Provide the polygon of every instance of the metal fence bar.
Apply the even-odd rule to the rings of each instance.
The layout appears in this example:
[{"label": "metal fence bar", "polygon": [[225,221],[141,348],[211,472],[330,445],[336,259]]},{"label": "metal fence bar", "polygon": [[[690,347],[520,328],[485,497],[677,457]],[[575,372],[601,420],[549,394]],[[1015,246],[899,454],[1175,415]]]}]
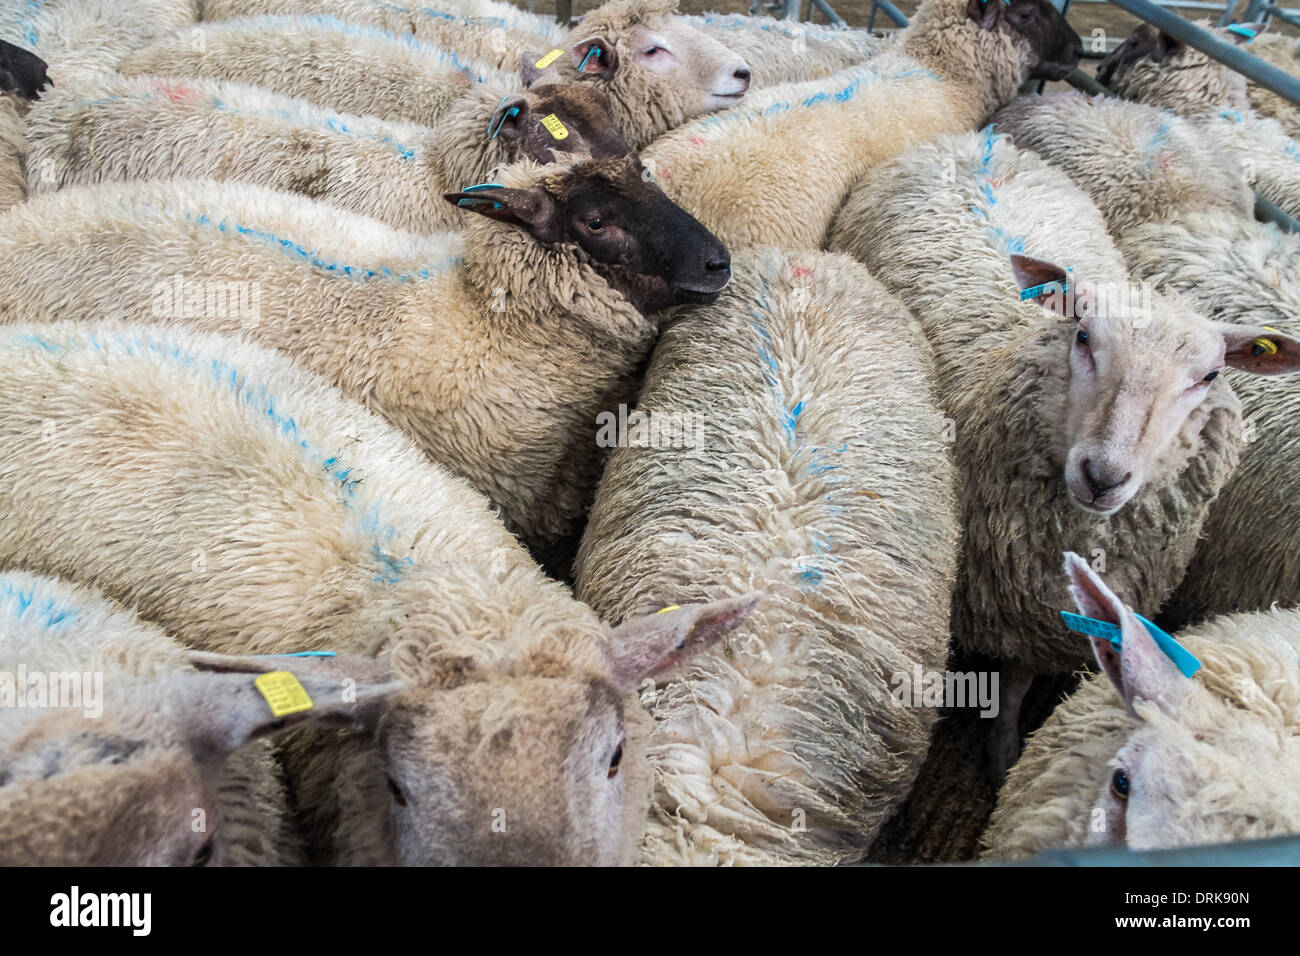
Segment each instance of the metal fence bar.
[{"label": "metal fence bar", "polygon": [[907,26],[909,22],[907,17],[889,0],[873,0],[871,11],[869,16],[868,29],[874,29],[875,16],[877,11],[883,12],[894,24],[901,28]]},{"label": "metal fence bar", "polygon": [[811,0],[809,15],[809,20],[811,20],[811,7],[815,7],[820,10],[830,23],[836,26],[847,26],[846,21],[836,13],[826,0]]},{"label": "metal fence bar", "polygon": [[1169,12],[1150,0],[1110,0],[1116,5],[1156,27],[1163,32],[1205,53],[1294,104],[1300,105],[1300,80],[1228,42],[1221,40],[1181,17]]}]

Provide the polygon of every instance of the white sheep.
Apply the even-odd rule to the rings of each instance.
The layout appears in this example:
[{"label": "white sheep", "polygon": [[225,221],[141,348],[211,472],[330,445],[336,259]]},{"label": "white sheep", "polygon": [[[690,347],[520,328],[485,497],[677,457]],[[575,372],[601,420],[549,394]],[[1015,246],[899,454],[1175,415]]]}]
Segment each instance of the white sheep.
[{"label": "white sheep", "polygon": [[[1262,116],[1277,120],[1287,135],[1293,138],[1300,138],[1300,106],[1284,99],[1271,91],[1247,79],[1247,94],[1252,108]],[[1300,43],[1295,36],[1276,34],[1260,34],[1250,41],[1248,49],[1255,56],[1295,76],[1300,77]]]},{"label": "white sheep", "polygon": [[929,365],[915,319],[859,265],[842,256],[820,253],[786,255],[763,249],[737,258],[735,282],[718,302],[671,323],[657,345],[637,407],[623,416],[622,440],[603,476],[576,568],[577,594],[609,621],[712,594],[762,589],[765,601],[720,648],[696,658],[682,679],[644,694],[657,723],[649,745],[656,790],[641,857],[651,864],[832,862],[861,859],[881,824],[906,794],[927,750],[935,711],[897,688],[944,668],[958,533],[954,476],[942,420],[932,401]]},{"label": "white sheep", "polygon": [[0,38],[32,51],[47,61],[56,84],[61,85],[75,78],[91,76],[114,69],[124,55],[164,34],[195,21],[195,0],[132,0],[128,3],[102,0],[41,0],[34,2],[10,1],[0,6]]},{"label": "white sheep", "polygon": [[1076,64],[1081,42],[1057,9],[1045,0],[926,0],[909,26],[884,53],[826,79],[763,89],[729,112],[698,120],[665,136],[644,152],[644,160],[668,194],[733,247],[773,245],[789,249],[820,249],[832,218],[865,170],[898,154],[909,145],[943,134],[978,128],[1030,77],[1060,78]]},{"label": "white sheep", "polygon": [[[546,577],[502,525],[485,498],[426,458],[405,437],[281,355],[230,337],[110,322],[19,326],[0,330],[0,567],[21,566],[99,588],[197,650],[261,655],[332,650],[343,656],[294,659],[294,674],[367,684],[404,683],[385,703],[378,732],[324,736],[308,727],[282,743],[282,754],[314,863],[612,863],[622,852],[625,798],[637,825],[644,819],[640,794],[624,792],[623,761],[635,764],[622,695],[735,626],[757,599],[754,594],[652,615],[609,630],[561,584]],[[282,671],[285,658],[193,656],[207,668]]]},{"label": "white sheep", "polygon": [[0,93],[0,212],[20,202],[26,197],[25,172],[24,163],[27,149],[24,116],[26,104],[9,95]]},{"label": "white sheep", "polygon": [[[1300,238],[1251,219],[1253,197],[1234,160],[1201,136],[1193,123],[1147,105],[1108,98],[1064,94],[1022,98],[997,115],[996,125],[1023,148],[1032,149],[1065,172],[1096,201],[1135,276],[1213,319],[1253,326],[1287,326],[1300,312]],[[1212,506],[1200,543],[1183,581],[1163,611],[1174,622],[1197,621],[1217,612],[1264,610],[1276,601],[1286,606],[1300,605],[1300,569],[1294,546],[1294,528],[1300,520],[1300,504],[1293,493],[1289,478],[1300,471],[1300,450],[1295,423],[1300,417],[1300,382],[1239,377],[1232,384],[1242,403],[1248,438],[1237,469]]]},{"label": "white sheep", "polygon": [[1032,674],[1069,673],[1083,662],[1079,644],[1061,633],[1055,617],[1065,596],[1050,571],[1066,547],[1105,561],[1115,580],[1143,596],[1142,609],[1152,616],[1183,576],[1210,504],[1237,464],[1242,425],[1238,400],[1220,372],[1225,365],[1248,372],[1293,371],[1284,358],[1300,341],[1278,334],[1279,360],[1269,364],[1252,353],[1261,328],[1215,322],[1133,283],[1097,209],[1066,175],[988,129],[916,146],[868,175],[835,222],[831,248],[852,252],[919,318],[937,364],[940,404],[954,421],[964,524],[963,558],[953,612],[953,639],[959,648],[1002,660],[1002,707],[990,731],[996,734],[990,768],[996,778],[1018,751],[1017,704]]},{"label": "white sheep", "polygon": [[[1300,216],[1300,143],[1289,137],[1276,120],[1262,117],[1251,108],[1244,75],[1143,23],[1099,68],[1098,78],[1122,97],[1169,110],[1194,121],[1204,136],[1236,159],[1247,181],[1256,190],[1294,216]],[[1246,36],[1223,29],[1211,30],[1222,38],[1246,43]],[[1209,29],[1207,21],[1198,24]]]},{"label": "white sheep", "polygon": [[[245,659],[211,655],[211,666],[230,674],[197,671],[184,649],[160,629],[86,588],[20,570],[0,573],[0,861],[4,865],[283,865],[298,862],[301,850],[286,833],[289,807],[266,743],[253,742],[281,728],[316,721],[373,726],[384,700],[400,686],[358,687],[349,703],[341,681],[301,679],[312,706],[294,713],[277,714],[254,684],[264,668],[247,666]],[[275,666],[292,671],[292,659],[280,659]]]},{"label": "white sheep", "polygon": [[1088,680],[1056,709],[1045,725],[1030,738],[1023,757],[1009,775],[984,840],[988,857],[1024,857],[1045,848],[1117,843],[1141,850],[1245,840],[1300,833],[1300,609],[1226,616],[1173,636],[1201,664],[1192,677],[1185,676],[1123,601],[1082,558],[1067,553],[1066,568],[1078,613],[1120,629],[1118,649],[1106,636],[1090,638],[1102,674]]},{"label": "white sheep", "polygon": [[866,30],[820,26],[814,23],[778,20],[768,16],[750,16],[738,14],[708,14],[683,18],[691,25],[714,37],[745,59],[751,68],[754,88],[818,79],[863,62],[883,49],[889,41],[873,36]]},{"label": "white sheep", "polygon": [[121,184],[73,188],[33,199],[11,210],[0,233],[0,319],[12,322],[77,313],[173,321],[213,331],[245,331],[264,344],[284,350],[410,434],[431,456],[466,476],[504,510],[509,524],[558,571],[566,565],[565,542],[583,516],[605,452],[595,441],[597,412],[633,398],[639,368],[658,329],[657,311],[677,302],[709,301],[730,278],[726,249],[650,184],[633,157],[563,166],[508,168],[487,203],[479,191],[451,195],[474,213],[464,235],[413,236],[299,197],[243,185]]},{"label": "white sheep", "polygon": [[397,33],[406,32],[446,49],[471,56],[512,72],[523,62],[534,70],[556,70],[566,78],[576,75],[608,92],[621,133],[638,150],[663,133],[692,118],[732,106],[741,101],[749,85],[749,65],[716,40],[675,16],[677,0],[613,0],[584,15],[580,23],[562,38],[535,36],[489,20],[466,22],[430,9],[410,10],[381,0],[290,0],[287,8],[283,0],[225,0],[218,4],[208,3],[203,13],[207,19],[262,13],[320,13],[375,26]]},{"label": "white sheep", "polygon": [[466,216],[442,200],[441,194],[486,181],[494,169],[524,156],[546,162],[559,157],[619,156],[629,152],[600,93],[586,84],[551,83],[518,93],[478,87],[465,94],[433,128],[337,113],[255,87],[204,79],[160,79],[107,74],[47,91],[31,110],[27,122],[29,188],[33,194],[71,184],[134,179],[194,179],[233,180],[296,192],[415,233],[460,228]]},{"label": "white sheep", "polygon": [[431,126],[446,113],[454,101],[476,84],[507,90],[518,84],[512,75],[404,35],[317,15],[246,18],[182,29],[126,56],[117,68],[126,76],[197,77],[252,84],[289,97],[301,98],[342,113],[362,114]]}]

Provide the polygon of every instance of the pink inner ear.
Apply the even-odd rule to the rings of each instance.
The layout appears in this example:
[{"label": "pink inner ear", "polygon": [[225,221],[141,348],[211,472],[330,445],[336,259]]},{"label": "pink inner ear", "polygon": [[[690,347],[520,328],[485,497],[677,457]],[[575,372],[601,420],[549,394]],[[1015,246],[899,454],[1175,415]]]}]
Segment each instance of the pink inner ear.
[{"label": "pink inner ear", "polygon": [[1067,560],[1067,568],[1072,587],[1072,593],[1082,613],[1089,617],[1116,625],[1121,625],[1121,618],[1118,612],[1116,599],[1101,586],[1092,571],[1080,557],[1074,556]]}]

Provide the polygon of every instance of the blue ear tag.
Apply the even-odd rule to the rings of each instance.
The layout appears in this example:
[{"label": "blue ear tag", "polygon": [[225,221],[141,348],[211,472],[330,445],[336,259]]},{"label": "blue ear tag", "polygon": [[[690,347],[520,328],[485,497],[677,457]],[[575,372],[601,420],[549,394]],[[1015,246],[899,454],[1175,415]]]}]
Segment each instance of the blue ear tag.
[{"label": "blue ear tag", "polygon": [[[506,120],[518,114],[520,110],[517,106],[506,111],[502,114],[498,122],[494,124],[490,122],[489,131],[490,138],[495,139],[503,126]],[[497,110],[509,99],[508,94],[498,104]]]},{"label": "blue ear tag", "polygon": [[254,657],[288,657],[311,658],[327,658],[336,657],[338,653],[331,651],[305,651],[299,652],[280,654],[248,655]]},{"label": "blue ear tag", "polygon": [[[1201,668],[1201,662],[1173,638],[1153,623],[1141,616],[1135,614],[1159,647],[1178,668],[1184,677],[1191,678]],[[1122,652],[1121,628],[1117,625],[1065,611],[1060,611],[1066,627],[1073,631],[1109,640],[1115,650]]]},{"label": "blue ear tag", "polygon": [[1235,33],[1241,36],[1247,37],[1247,42],[1251,42],[1258,35],[1257,31],[1250,29],[1239,24],[1231,24],[1226,28],[1231,32]]},{"label": "blue ear tag", "polygon": [[[469,197],[465,197],[458,200],[457,206],[466,206],[475,205],[488,202],[492,202],[493,208],[502,208],[502,203],[493,201],[486,198],[480,199]],[[483,183],[464,187],[461,192],[470,192],[488,189],[501,189],[505,187],[501,184],[493,183]]]},{"label": "blue ear tag", "polygon": [[593,55],[599,56],[601,52],[600,46],[592,46],[588,51],[581,63],[579,67],[579,73],[584,72],[587,63]]},{"label": "blue ear tag", "polygon": [[1061,294],[1067,294],[1070,288],[1068,283],[1055,280],[1054,280],[1024,289],[1020,293],[1020,300],[1023,301],[1033,299],[1043,294],[1045,290],[1052,286],[1059,286],[1059,290]]}]

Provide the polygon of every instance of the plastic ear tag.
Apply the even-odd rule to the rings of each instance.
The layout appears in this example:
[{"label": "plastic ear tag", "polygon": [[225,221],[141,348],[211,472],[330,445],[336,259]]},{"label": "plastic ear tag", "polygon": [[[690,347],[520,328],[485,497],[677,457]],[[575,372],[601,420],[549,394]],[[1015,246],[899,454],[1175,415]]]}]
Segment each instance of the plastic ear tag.
[{"label": "plastic ear tag", "polygon": [[1251,42],[1258,35],[1256,31],[1243,26],[1239,24],[1231,24],[1226,28],[1230,31],[1239,35],[1247,38],[1247,42]]},{"label": "plastic ear tag", "polygon": [[578,69],[579,73],[585,72],[586,65],[593,55],[597,57],[601,56],[601,48],[598,46],[592,46],[587,52],[584,58],[581,62]]},{"label": "plastic ear tag", "polygon": [[672,605],[664,608],[655,613],[660,614],[669,612],[680,609],[680,605]]},{"label": "plastic ear tag", "polygon": [[1264,354],[1273,355],[1278,352],[1278,346],[1270,339],[1263,337],[1258,337],[1252,340],[1252,355],[1259,356]]},{"label": "plastic ear tag", "polygon": [[557,142],[566,138],[570,133],[557,116],[553,113],[542,118],[541,122],[543,126]]},{"label": "plastic ear tag", "polygon": [[534,63],[535,68],[540,69],[544,69],[548,67],[563,55],[563,49],[553,49]]},{"label": "plastic ear tag", "polygon": [[1053,280],[1048,282],[1026,288],[1020,292],[1020,301],[1030,300],[1044,294],[1046,290],[1054,286],[1059,289],[1050,289],[1054,292],[1059,291],[1063,295],[1068,293],[1069,289],[1069,284],[1058,280]]},{"label": "plastic ear tag", "polygon": [[312,709],[314,705],[309,695],[295,675],[287,671],[277,671],[263,674],[254,680],[254,685],[264,697],[273,716],[281,717]]},{"label": "plastic ear tag", "polygon": [[[1201,662],[1173,638],[1157,626],[1140,615],[1134,614],[1136,618],[1145,628],[1162,652],[1166,654],[1184,676],[1190,678],[1201,668]],[[1060,611],[1061,616],[1069,630],[1098,638],[1107,639],[1116,650],[1122,652],[1121,628],[1117,625],[1065,611]]]}]

